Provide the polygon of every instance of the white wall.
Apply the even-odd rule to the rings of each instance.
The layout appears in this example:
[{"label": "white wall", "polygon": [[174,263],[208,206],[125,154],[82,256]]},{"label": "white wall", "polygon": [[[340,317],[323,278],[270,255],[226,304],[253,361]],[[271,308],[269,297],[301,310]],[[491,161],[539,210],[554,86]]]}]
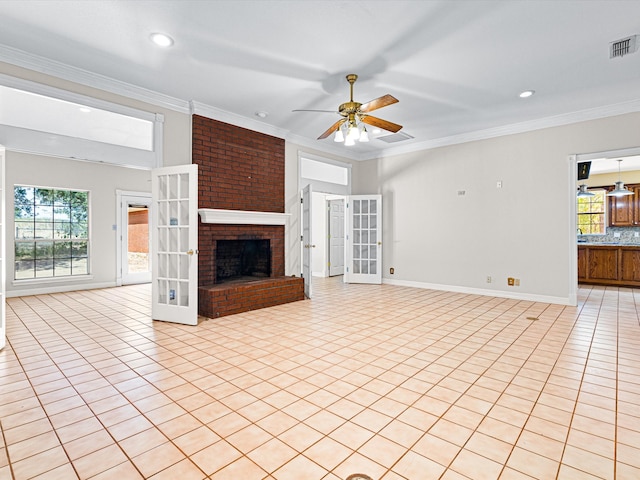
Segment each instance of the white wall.
[{"label": "white wall", "polygon": [[[150,171],[100,164],[11,152],[6,153],[6,180],[7,194],[6,198],[7,224],[6,252],[7,262],[7,295],[12,296],[47,291],[63,291],[81,288],[115,286],[116,276],[116,232],[113,228],[117,221],[116,190],[139,191],[150,192]],[[11,194],[15,185],[31,185],[47,187],[89,190],[90,194],[90,260],[92,279],[75,279],[71,277],[38,283],[20,282],[13,282],[14,242],[14,220],[13,216],[14,200]]]},{"label": "white wall", "polygon": [[[383,195],[384,226],[383,239],[384,250],[383,275],[386,282],[565,303],[571,302],[571,256],[570,200],[576,187],[569,183],[570,165],[568,155],[640,146],[640,113],[621,116],[435,149],[359,163],[354,168],[354,193],[371,193],[372,188]],[[521,279],[520,287],[507,287],[508,276]],[[486,283],[486,276],[492,276],[493,283]],[[394,267],[396,273],[390,276],[389,267]],[[502,189],[496,188],[498,180],[502,182]],[[457,195],[463,189],[466,195]]]},{"label": "white wall", "polygon": [[[6,264],[7,286],[7,295],[12,295],[50,291],[60,291],[116,285],[116,236],[112,226],[116,224],[116,190],[150,192],[150,171],[119,167],[102,164],[6,151],[6,164],[7,260]],[[11,193],[15,184],[91,190],[91,270],[93,279],[89,281],[84,280],[56,281],[32,285],[12,283],[13,274],[13,198]],[[164,165],[191,164],[191,119],[189,115],[106,92],[0,62],[0,73],[89,96],[154,113],[161,113],[164,117],[163,150]]]},{"label": "white wall", "polygon": [[357,163],[351,160],[304,147],[288,141],[285,141],[285,212],[289,214],[288,222],[285,228],[285,275],[294,275],[299,276],[301,273],[301,251],[300,247],[301,217],[301,207],[300,203],[301,195],[301,189],[299,183],[299,165],[298,156],[300,152],[345,163],[349,163],[353,165]]}]

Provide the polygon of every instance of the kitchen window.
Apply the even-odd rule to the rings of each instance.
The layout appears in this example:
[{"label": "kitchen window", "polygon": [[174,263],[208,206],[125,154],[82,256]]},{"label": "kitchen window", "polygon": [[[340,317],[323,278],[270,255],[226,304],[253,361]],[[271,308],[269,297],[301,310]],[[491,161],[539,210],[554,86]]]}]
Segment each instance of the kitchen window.
[{"label": "kitchen window", "polygon": [[589,191],[593,196],[577,197],[577,226],[579,234],[591,234],[604,235],[606,232],[606,191],[603,189],[594,189]]},{"label": "kitchen window", "polygon": [[89,192],[83,191],[25,186],[14,186],[14,213],[15,247],[14,280],[21,280],[76,276],[89,274],[89,239],[88,234]]}]

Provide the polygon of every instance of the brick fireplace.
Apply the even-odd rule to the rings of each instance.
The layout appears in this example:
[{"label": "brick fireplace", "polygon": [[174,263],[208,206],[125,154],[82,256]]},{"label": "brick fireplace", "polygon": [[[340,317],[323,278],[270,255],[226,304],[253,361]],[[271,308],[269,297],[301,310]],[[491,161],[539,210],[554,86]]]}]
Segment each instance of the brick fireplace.
[{"label": "brick fireplace", "polygon": [[[192,121],[193,137],[192,158],[199,166],[199,208],[231,213],[231,218],[226,217],[210,219],[202,213],[204,220],[199,223],[199,315],[213,318],[304,299],[303,279],[295,277],[285,277],[284,240],[284,226],[279,215],[284,215],[284,140],[193,114]],[[263,250],[268,249],[269,259],[268,271],[251,275],[237,274],[233,280],[221,278],[219,272],[232,264],[240,262],[241,258],[230,259],[230,252],[222,252],[222,258],[218,259],[218,250],[234,244],[237,249],[241,243],[257,246]],[[232,212],[245,213],[253,212],[246,221],[235,217]],[[248,256],[246,251],[236,250],[236,257]],[[277,217],[276,222],[264,217]]]}]

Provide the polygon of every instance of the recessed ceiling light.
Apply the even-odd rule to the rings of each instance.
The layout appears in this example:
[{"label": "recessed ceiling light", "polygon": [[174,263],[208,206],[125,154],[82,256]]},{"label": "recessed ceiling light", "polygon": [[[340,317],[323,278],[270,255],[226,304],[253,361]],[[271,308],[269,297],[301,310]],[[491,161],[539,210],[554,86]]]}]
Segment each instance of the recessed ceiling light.
[{"label": "recessed ceiling light", "polygon": [[161,47],[167,47],[172,46],[174,42],[172,38],[165,34],[159,33],[154,33],[150,35],[150,37],[151,41],[155,44]]},{"label": "recessed ceiling light", "polygon": [[527,98],[532,96],[535,92],[534,90],[528,90],[521,92],[519,95],[520,98]]},{"label": "recessed ceiling light", "polygon": [[268,113],[264,111],[258,111],[254,114],[260,118],[266,118],[268,115]]}]

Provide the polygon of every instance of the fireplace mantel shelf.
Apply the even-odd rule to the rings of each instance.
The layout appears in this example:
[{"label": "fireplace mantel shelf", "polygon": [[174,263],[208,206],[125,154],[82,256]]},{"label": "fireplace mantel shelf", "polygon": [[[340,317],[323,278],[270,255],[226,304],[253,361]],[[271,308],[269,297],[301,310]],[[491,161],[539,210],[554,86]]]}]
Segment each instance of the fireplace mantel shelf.
[{"label": "fireplace mantel shelf", "polygon": [[290,214],[268,212],[235,210],[209,209],[204,208],[198,210],[202,223],[227,224],[256,225],[286,225],[286,221]]}]

